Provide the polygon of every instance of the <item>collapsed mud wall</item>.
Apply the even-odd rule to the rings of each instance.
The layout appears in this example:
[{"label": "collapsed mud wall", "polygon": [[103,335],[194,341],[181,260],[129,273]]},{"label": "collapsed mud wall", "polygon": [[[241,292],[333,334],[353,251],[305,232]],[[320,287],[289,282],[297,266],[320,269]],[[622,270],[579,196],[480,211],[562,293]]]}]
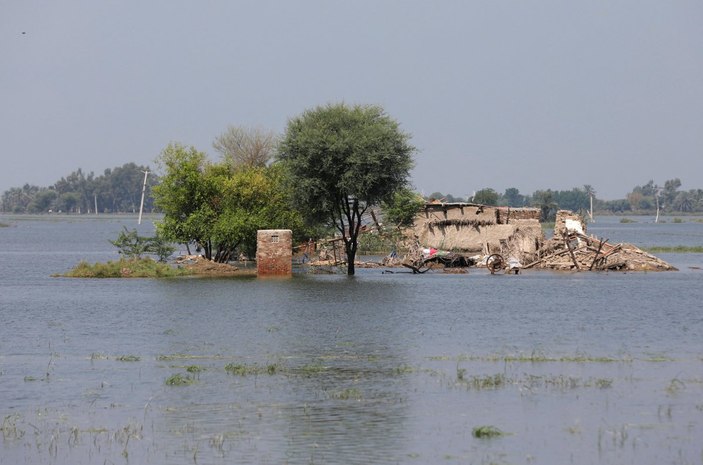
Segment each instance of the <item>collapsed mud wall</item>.
[{"label": "collapsed mud wall", "polygon": [[528,261],[536,255],[545,239],[539,220],[541,210],[534,208],[518,208],[500,207],[463,203],[440,204],[428,203],[416,217],[411,232],[422,246],[465,253],[487,254],[498,253]]},{"label": "collapsed mud wall", "polygon": [[630,244],[611,244],[605,240],[586,235],[586,223],[581,216],[567,210],[558,210],[556,217],[553,237],[547,240],[540,224],[540,210],[535,208],[511,208],[462,203],[428,203],[415,217],[414,225],[408,233],[419,246],[454,252],[464,255],[476,255],[485,257],[491,254],[499,254],[507,260],[517,259],[523,268],[543,268],[556,270],[597,271],[615,270],[626,271],[652,271],[675,270],[676,268]]}]

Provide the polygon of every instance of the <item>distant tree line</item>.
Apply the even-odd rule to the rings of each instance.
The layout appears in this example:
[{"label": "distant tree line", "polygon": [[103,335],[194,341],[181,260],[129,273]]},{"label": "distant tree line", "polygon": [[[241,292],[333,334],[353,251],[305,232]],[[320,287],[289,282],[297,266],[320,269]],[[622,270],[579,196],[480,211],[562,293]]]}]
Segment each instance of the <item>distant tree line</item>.
[{"label": "distant tree line", "polygon": [[542,220],[553,220],[557,209],[563,209],[584,213],[590,210],[592,198],[594,211],[599,213],[622,214],[653,214],[659,208],[661,213],[666,214],[703,212],[703,189],[678,190],[682,184],[679,178],[667,180],[662,186],[658,185],[652,180],[641,186],[635,186],[624,199],[608,200],[599,199],[593,186],[574,187],[570,190],[538,190],[531,194],[521,194],[517,188],[507,188],[503,194],[491,188],[484,188],[467,197],[457,197],[439,192],[435,192],[426,197],[427,200],[436,200],[450,203],[455,202],[469,202],[488,205],[519,207],[534,207],[542,209]]},{"label": "distant tree line", "polygon": [[17,213],[46,213],[53,212],[76,213],[96,213],[96,203],[98,213],[108,213],[137,212],[140,206],[145,171],[149,171],[144,207],[145,211],[152,211],[154,207],[150,189],[159,183],[158,177],[147,167],[129,163],[107,170],[97,177],[93,172],[86,174],[80,168],[59,180],[48,188],[27,184],[9,189],[2,194],[0,205],[2,212]]}]

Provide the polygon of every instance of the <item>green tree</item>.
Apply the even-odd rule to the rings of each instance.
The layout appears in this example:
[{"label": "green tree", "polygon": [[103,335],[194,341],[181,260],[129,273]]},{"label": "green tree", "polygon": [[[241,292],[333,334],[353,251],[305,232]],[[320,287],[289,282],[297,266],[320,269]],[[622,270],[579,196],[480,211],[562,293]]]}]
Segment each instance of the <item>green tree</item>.
[{"label": "green tree", "polygon": [[209,197],[203,179],[206,163],[206,155],[192,147],[186,147],[176,143],[167,145],[157,160],[157,164],[163,173],[160,184],[154,187],[153,192],[156,206],[163,212],[164,218],[158,226],[164,237],[170,240],[188,245],[193,243],[198,247],[205,247],[205,257],[211,258],[211,254],[207,246],[208,237],[206,233],[207,229],[203,212],[205,200]]},{"label": "green tree", "polygon": [[682,212],[688,212],[692,211],[694,206],[695,200],[694,191],[683,191],[678,193],[678,194],[674,200],[673,203],[674,208]]},{"label": "green tree", "polygon": [[412,155],[416,149],[409,143],[410,136],[399,129],[399,125],[378,106],[347,105],[340,103],[316,107],[289,121],[280,149],[279,159],[284,162],[292,177],[296,200],[313,222],[323,221],[336,228],[343,238],[347,260],[347,273],[352,276],[355,271],[354,262],[358,245],[357,240],[362,223],[362,215],[372,206],[391,199],[393,194],[407,185],[410,170],[413,164]]},{"label": "green tree", "polygon": [[291,197],[286,187],[283,168],[279,166],[234,169],[226,162],[214,164],[208,161],[205,154],[192,147],[187,148],[179,144],[170,144],[162,153],[158,161],[164,172],[159,185],[154,188],[155,203],[165,214],[157,229],[164,238],[176,242],[195,245],[198,250],[202,250],[205,257],[218,262],[226,262],[233,258],[236,250],[243,250],[250,253],[255,249],[256,233],[257,229],[273,229],[282,228],[302,230],[302,220],[300,214],[292,206]]},{"label": "green tree", "polygon": [[554,221],[555,219],[558,206],[554,198],[554,192],[550,189],[545,190],[538,190],[532,195],[534,207],[535,206],[541,209],[541,221]]},{"label": "green tree", "polygon": [[256,237],[258,229],[290,229],[296,232],[295,237],[299,239],[304,230],[302,216],[293,206],[290,191],[286,189],[285,171],[281,165],[275,164],[268,167],[257,167],[243,168],[227,174],[225,165],[218,165],[221,170],[217,193],[221,203],[215,207],[216,219],[213,225],[212,240],[217,245],[218,251],[215,257],[215,261],[227,261],[236,249],[250,256],[256,252]]},{"label": "green tree", "polygon": [[478,204],[487,205],[497,205],[499,196],[495,190],[491,188],[485,188],[476,192],[473,197],[473,202]]},{"label": "green tree", "polygon": [[57,200],[57,206],[60,210],[65,212],[70,213],[74,211],[80,207],[81,197],[80,193],[76,192],[65,192],[60,195]]},{"label": "green tree", "polygon": [[430,201],[435,201],[446,202],[446,196],[440,192],[433,192],[426,198]]},{"label": "green tree", "polygon": [[504,195],[503,193],[503,198],[507,205],[511,207],[520,207],[524,206],[526,201],[525,196],[519,193],[519,189],[512,187],[507,189],[506,189]]},{"label": "green tree", "polygon": [[28,206],[27,210],[31,213],[45,213],[52,209],[55,201],[58,196],[55,190],[51,189],[43,188],[38,191],[31,202]]},{"label": "green tree", "polygon": [[408,188],[402,188],[393,194],[392,198],[388,201],[382,202],[381,206],[384,213],[384,219],[399,228],[412,226],[414,222],[414,218],[421,209],[425,202],[423,198],[416,192]]},{"label": "green tree", "polygon": [[663,200],[664,205],[669,209],[673,209],[673,205],[677,195],[678,195],[678,189],[682,184],[679,178],[675,178],[670,180],[665,181],[664,187],[662,192]]}]

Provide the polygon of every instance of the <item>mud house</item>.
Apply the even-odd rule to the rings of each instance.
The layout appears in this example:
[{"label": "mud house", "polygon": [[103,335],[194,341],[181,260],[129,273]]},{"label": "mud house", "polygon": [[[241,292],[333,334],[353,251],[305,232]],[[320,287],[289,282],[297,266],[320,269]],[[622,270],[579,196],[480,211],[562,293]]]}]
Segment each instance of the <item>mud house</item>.
[{"label": "mud house", "polygon": [[529,262],[537,255],[544,241],[544,236],[540,222],[540,210],[536,208],[518,208],[489,206],[470,203],[427,203],[417,215],[410,232],[422,246],[470,254],[485,255],[496,253],[516,258],[523,262]]},{"label": "mud house", "polygon": [[677,270],[673,266],[645,252],[633,245],[624,243],[610,244],[607,239],[586,235],[586,222],[581,216],[567,210],[557,211],[553,237],[547,240],[540,224],[540,210],[536,208],[517,208],[490,206],[467,203],[427,203],[416,216],[413,227],[408,230],[413,239],[423,247],[455,252],[466,255],[472,254],[489,259],[491,254],[498,254],[509,263],[512,259],[521,268],[538,268],[558,270],[591,271],[662,271]]}]

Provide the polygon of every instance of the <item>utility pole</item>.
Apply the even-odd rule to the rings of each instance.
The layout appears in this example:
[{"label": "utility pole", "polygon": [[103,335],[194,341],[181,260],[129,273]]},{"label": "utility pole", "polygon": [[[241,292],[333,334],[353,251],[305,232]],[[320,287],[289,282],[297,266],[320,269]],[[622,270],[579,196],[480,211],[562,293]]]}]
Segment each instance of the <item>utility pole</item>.
[{"label": "utility pole", "polygon": [[141,224],[144,203],[145,193],[147,178],[149,171],[145,169],[144,174],[145,174],[141,196],[140,209],[139,213],[138,224]]}]

